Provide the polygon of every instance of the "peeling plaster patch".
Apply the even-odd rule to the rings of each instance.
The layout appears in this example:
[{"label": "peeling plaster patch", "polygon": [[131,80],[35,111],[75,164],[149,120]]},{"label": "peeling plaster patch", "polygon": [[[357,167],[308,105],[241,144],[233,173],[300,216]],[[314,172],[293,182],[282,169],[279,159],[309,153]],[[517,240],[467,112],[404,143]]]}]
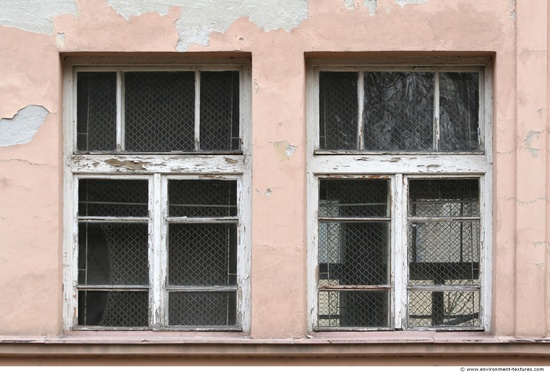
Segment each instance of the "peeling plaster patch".
[{"label": "peeling plaster patch", "polygon": [[268,188],[265,193],[265,196],[269,198],[271,196],[272,192],[272,190]]},{"label": "peeling plaster patch", "polygon": [[297,26],[308,17],[308,0],[273,0],[266,2],[254,0],[166,0],[159,2],[148,0],[108,0],[108,4],[118,13],[128,19],[133,16],[138,16],[147,12],[157,12],[165,16],[172,6],[181,7],[181,17],[175,22],[179,35],[179,39],[177,47],[177,51],[186,51],[191,43],[207,45],[209,40],[209,35],[213,32],[225,32],[235,20],[244,17],[248,17],[250,21],[267,31],[281,28],[289,31]]},{"label": "peeling plaster patch", "polygon": [[347,10],[353,10],[355,9],[354,0],[344,0],[344,5]]},{"label": "peeling plaster patch", "polygon": [[424,4],[428,2],[430,0],[394,0],[399,6],[403,7],[410,4]]},{"label": "peeling plaster patch", "polygon": [[62,48],[64,47],[65,39],[65,34],[63,33],[57,33],[56,38],[56,44],[57,48],[63,49]]},{"label": "peeling plaster patch", "polygon": [[375,15],[375,14],[377,7],[377,0],[364,0],[364,6],[368,8],[369,10],[370,15]]},{"label": "peeling plaster patch", "polygon": [[273,144],[276,152],[277,158],[281,160],[289,159],[294,153],[296,149],[296,146],[294,146],[290,145],[287,141],[280,141]]},{"label": "peeling plaster patch", "polygon": [[27,0],[2,0],[2,9],[0,13],[0,25],[18,28],[23,30],[47,35],[53,33],[53,20],[58,16],[65,14],[77,15],[77,0],[49,0],[45,1]]},{"label": "peeling plaster patch", "polygon": [[9,146],[30,143],[37,131],[44,122],[49,112],[48,110],[41,106],[31,105],[18,111],[14,117],[10,119],[0,119],[0,147],[5,147]]},{"label": "peeling plaster patch", "polygon": [[540,136],[540,131],[530,131],[527,135],[524,140],[525,149],[530,152],[530,154],[534,157],[538,157],[538,153],[539,149],[537,148],[532,147],[532,142],[534,138],[538,139]]}]

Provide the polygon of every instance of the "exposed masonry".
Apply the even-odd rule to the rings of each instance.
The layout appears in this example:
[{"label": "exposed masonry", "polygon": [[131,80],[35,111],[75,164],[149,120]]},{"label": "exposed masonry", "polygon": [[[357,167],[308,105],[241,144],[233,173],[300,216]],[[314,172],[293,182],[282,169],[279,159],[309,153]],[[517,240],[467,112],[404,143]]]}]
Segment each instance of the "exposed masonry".
[{"label": "exposed masonry", "polygon": [[31,105],[21,109],[12,119],[0,119],[0,147],[4,147],[9,146],[29,143],[45,120],[50,111],[41,106]]},{"label": "exposed masonry", "polygon": [[291,144],[286,141],[278,141],[280,142],[276,142],[273,144],[278,159],[282,160],[289,159],[294,153],[296,149],[296,146],[292,146]]},{"label": "exposed masonry", "polygon": [[51,34],[53,31],[53,21],[55,17],[64,14],[68,14],[77,15],[77,0],[50,0],[44,1],[22,0],[2,0],[2,9],[0,13],[0,25],[12,27],[32,32],[43,34]]},{"label": "exposed masonry", "polygon": [[148,0],[136,0],[132,1],[108,0],[108,4],[118,13],[128,19],[133,16],[138,16],[147,12],[157,12],[165,16],[172,6],[181,7],[180,18],[175,22],[179,35],[179,40],[177,46],[177,51],[186,51],[190,44],[194,43],[208,45],[209,35],[213,32],[225,32],[233,22],[242,17],[248,17],[251,21],[266,31],[282,28],[288,31],[296,27],[308,17],[308,0],[274,0],[267,2],[262,2],[255,0],[166,0],[161,3]]}]

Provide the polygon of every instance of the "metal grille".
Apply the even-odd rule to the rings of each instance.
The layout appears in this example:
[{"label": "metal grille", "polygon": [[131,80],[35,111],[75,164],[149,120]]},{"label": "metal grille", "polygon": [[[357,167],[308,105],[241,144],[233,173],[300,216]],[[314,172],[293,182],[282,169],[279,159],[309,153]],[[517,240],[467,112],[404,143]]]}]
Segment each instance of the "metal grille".
[{"label": "metal grille", "polygon": [[348,149],[357,149],[357,138],[358,97],[357,88],[358,73],[354,72],[320,72],[320,94],[319,98],[320,120],[320,148],[329,150]]},{"label": "metal grille", "polygon": [[480,327],[480,319],[479,315],[480,307],[479,292],[444,291],[440,292],[413,291],[409,293],[408,328],[423,327]]},{"label": "metal grille", "polygon": [[107,151],[116,149],[116,72],[78,72],[77,95],[77,149],[80,151]]},{"label": "metal grille", "polygon": [[388,196],[388,180],[336,180],[320,179],[319,217],[389,217]]},{"label": "metal grille", "polygon": [[161,152],[194,150],[195,96],[195,72],[127,72],[125,78],[125,150],[132,152]]},{"label": "metal grille", "polygon": [[169,325],[194,326],[227,326],[236,325],[236,292],[171,292],[169,295]]},{"label": "metal grille", "polygon": [[201,150],[238,150],[240,146],[239,133],[239,75],[238,71],[226,71],[222,72],[201,72],[200,103],[200,144]]},{"label": "metal grille", "polygon": [[148,180],[124,180],[102,179],[79,179],[79,216],[148,216]]},{"label": "metal grille", "polygon": [[408,72],[367,72],[364,78],[365,97],[363,119],[365,129],[364,142],[366,150],[381,151],[425,151],[433,149],[433,113],[434,73]]},{"label": "metal grille", "polygon": [[319,291],[318,303],[319,305],[319,318],[318,323],[319,327],[389,327],[389,292],[344,291]]},{"label": "metal grille", "polygon": [[212,217],[237,216],[237,188],[236,181],[214,180],[170,180],[168,185],[169,205],[169,216],[176,216],[199,217]]},{"label": "metal grille", "polygon": [[440,75],[440,125],[441,131],[440,150],[445,151],[472,151],[479,150],[478,132],[479,124],[479,73],[453,72],[442,72]]},{"label": "metal grille", "polygon": [[442,180],[411,180],[409,186],[409,198],[410,202],[409,215],[417,217],[480,217],[479,188],[479,179],[444,179]]},{"label": "metal grille", "polygon": [[98,285],[102,284],[115,285],[148,285],[149,281],[148,274],[148,225],[144,223],[79,223],[79,284]]},{"label": "metal grille", "polygon": [[169,285],[189,285],[204,286],[236,284],[236,249],[237,243],[236,224],[169,224]]},{"label": "metal grille", "polygon": [[144,327],[148,326],[148,291],[134,291],[130,292],[114,291],[79,291],[79,325],[99,326],[110,327]]}]

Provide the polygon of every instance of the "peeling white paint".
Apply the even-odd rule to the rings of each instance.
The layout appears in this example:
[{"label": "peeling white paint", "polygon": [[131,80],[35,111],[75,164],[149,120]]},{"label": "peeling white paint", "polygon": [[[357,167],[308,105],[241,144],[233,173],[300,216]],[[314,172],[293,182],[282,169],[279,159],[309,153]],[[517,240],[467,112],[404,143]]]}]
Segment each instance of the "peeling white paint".
[{"label": "peeling white paint", "polygon": [[274,0],[267,2],[260,2],[256,0],[166,0],[161,3],[148,0],[108,0],[108,4],[118,13],[128,19],[133,16],[138,16],[147,12],[157,12],[162,15],[166,15],[171,7],[181,7],[181,17],[175,22],[179,35],[179,39],[177,47],[177,51],[186,51],[191,43],[195,43],[207,46],[211,32],[224,32],[239,18],[248,17],[250,21],[267,31],[283,28],[288,32],[297,26],[308,17],[308,0]]},{"label": "peeling white paint", "polygon": [[394,0],[399,6],[403,7],[410,4],[424,4],[428,2],[430,0]]},{"label": "peeling white paint", "polygon": [[53,21],[58,15],[68,14],[77,15],[77,0],[49,0],[45,1],[27,0],[2,0],[0,15],[0,25],[11,27],[42,34],[53,34]]},{"label": "peeling white paint", "polygon": [[364,0],[364,6],[368,8],[370,15],[375,15],[375,14],[377,7],[377,0]]},{"label": "peeling white paint", "polygon": [[43,106],[30,105],[18,111],[18,112],[13,118],[7,119],[0,119],[0,147],[4,147],[9,146],[30,143],[37,131],[44,122],[49,112]]}]

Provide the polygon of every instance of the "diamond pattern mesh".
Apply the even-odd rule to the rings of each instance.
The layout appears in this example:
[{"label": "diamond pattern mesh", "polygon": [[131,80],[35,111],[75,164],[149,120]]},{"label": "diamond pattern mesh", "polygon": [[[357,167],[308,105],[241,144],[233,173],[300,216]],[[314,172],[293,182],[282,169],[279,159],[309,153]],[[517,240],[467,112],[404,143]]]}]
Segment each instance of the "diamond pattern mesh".
[{"label": "diamond pattern mesh", "polygon": [[440,149],[443,151],[472,151],[479,150],[478,132],[479,124],[479,73],[453,72],[441,72],[440,77]]},{"label": "diamond pattern mesh", "polygon": [[318,298],[319,309],[318,326],[323,327],[389,327],[389,322],[388,310],[389,308],[389,292],[342,291],[319,291]]},{"label": "diamond pattern mesh", "polygon": [[236,224],[169,224],[169,285],[194,285],[203,286],[236,284],[236,251],[237,241]]},{"label": "diamond pattern mesh", "polygon": [[237,186],[236,181],[214,180],[170,180],[168,185],[169,211],[169,216],[206,217],[225,217],[237,215]]},{"label": "diamond pattern mesh", "polygon": [[148,225],[144,223],[79,223],[79,284],[139,285],[149,285],[148,266]]},{"label": "diamond pattern mesh", "polygon": [[480,215],[479,191],[479,179],[446,179],[444,180],[411,180],[409,184],[409,198],[410,202],[409,211],[409,216],[428,217],[476,217]]},{"label": "diamond pattern mesh", "polygon": [[388,180],[336,180],[320,179],[319,217],[389,217],[390,211],[388,205]]},{"label": "diamond pattern mesh", "polygon": [[365,101],[363,115],[363,120],[365,127],[365,149],[376,151],[425,151],[433,149],[433,108],[434,86],[434,74],[421,72],[367,72],[365,76]]},{"label": "diamond pattern mesh", "polygon": [[239,75],[238,71],[226,71],[222,72],[201,72],[200,107],[200,144],[201,150],[238,150],[240,145],[239,136]]},{"label": "diamond pattern mesh", "polygon": [[78,72],[77,95],[77,149],[80,151],[111,151],[116,149],[116,72]]},{"label": "diamond pattern mesh", "polygon": [[418,327],[467,326],[476,327],[480,326],[479,309],[480,309],[479,298],[479,292],[463,292],[457,291],[437,292],[409,291],[408,328]]},{"label": "diamond pattern mesh", "polygon": [[195,72],[126,72],[125,77],[125,150],[132,152],[154,152],[187,151],[194,150],[195,96]]},{"label": "diamond pattern mesh", "polygon": [[123,180],[101,179],[79,179],[79,216],[148,216],[148,180]]},{"label": "diamond pattern mesh", "polygon": [[125,292],[119,291],[79,291],[79,315],[78,320],[80,325],[111,327],[144,327],[148,326],[148,291]]},{"label": "diamond pattern mesh", "polygon": [[354,72],[320,72],[320,94],[319,98],[320,118],[320,148],[329,150],[346,149],[353,149],[357,148],[357,136],[358,98],[357,85],[358,73]]},{"label": "diamond pattern mesh", "polygon": [[194,326],[225,326],[236,325],[236,292],[183,292],[175,293],[173,292],[169,294],[169,325]]}]

